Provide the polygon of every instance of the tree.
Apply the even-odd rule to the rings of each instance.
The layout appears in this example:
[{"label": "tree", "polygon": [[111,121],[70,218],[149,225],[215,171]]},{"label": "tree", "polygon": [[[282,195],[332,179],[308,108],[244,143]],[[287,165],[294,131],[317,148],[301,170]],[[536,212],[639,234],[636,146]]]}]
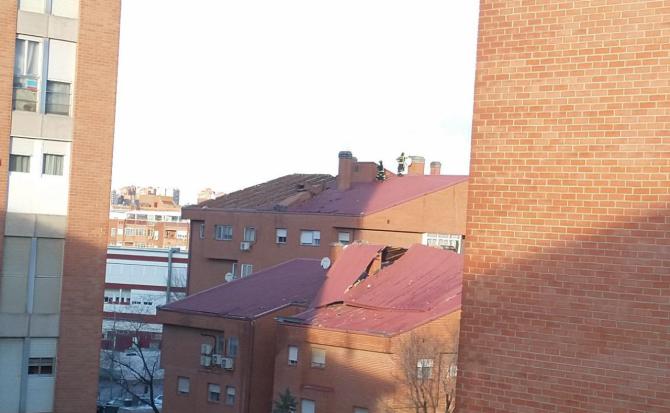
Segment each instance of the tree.
[{"label": "tree", "polygon": [[[141,404],[148,406],[156,413],[161,413],[155,402],[157,383],[163,379],[163,371],[160,367],[160,350],[156,348],[150,348],[146,346],[143,337],[153,334],[146,323],[139,321],[115,320],[112,329],[106,334],[112,343],[110,349],[101,351],[101,373],[114,385],[120,387],[125,394],[130,396]],[[125,348],[122,352],[117,349],[120,343]]]},{"label": "tree", "polygon": [[453,341],[449,342],[441,341],[432,336],[422,335],[412,332],[402,341],[399,350],[399,373],[397,378],[404,386],[406,390],[406,397],[411,407],[416,413],[435,413],[442,412],[449,413],[453,412],[455,405],[456,353],[447,351],[453,345]]},{"label": "tree", "polygon": [[274,402],[274,407],[272,413],[295,413],[297,403],[295,398],[290,392],[287,387],[284,393],[279,393],[279,400]]}]

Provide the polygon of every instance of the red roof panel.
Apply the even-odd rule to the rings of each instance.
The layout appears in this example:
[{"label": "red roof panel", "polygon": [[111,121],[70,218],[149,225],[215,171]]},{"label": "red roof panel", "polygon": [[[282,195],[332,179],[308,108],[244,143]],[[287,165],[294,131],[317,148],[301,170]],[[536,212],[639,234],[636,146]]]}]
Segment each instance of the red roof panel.
[{"label": "red roof panel", "polygon": [[246,277],[222,284],[162,307],[161,310],[214,315],[226,317],[252,319],[267,313],[291,304],[309,305],[325,280],[325,271],[321,266],[319,260],[309,259],[294,259],[258,272]]}]

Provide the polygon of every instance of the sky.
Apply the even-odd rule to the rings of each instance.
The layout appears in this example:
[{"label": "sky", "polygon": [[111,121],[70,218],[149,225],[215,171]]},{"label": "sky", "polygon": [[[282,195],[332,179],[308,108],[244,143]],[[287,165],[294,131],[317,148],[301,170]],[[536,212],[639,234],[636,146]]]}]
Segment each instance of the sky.
[{"label": "sky", "polygon": [[427,162],[441,161],[443,174],[467,174],[469,169],[470,139],[475,69],[478,1],[388,0],[257,0],[253,1],[175,0],[125,0],[122,7],[113,174],[113,188],[129,185],[180,188],[182,203],[194,202],[198,191],[208,187],[226,193],[292,173],[337,173],[338,151],[349,150],[361,161],[383,161],[388,170],[396,170],[395,158],[401,153],[424,156]]}]

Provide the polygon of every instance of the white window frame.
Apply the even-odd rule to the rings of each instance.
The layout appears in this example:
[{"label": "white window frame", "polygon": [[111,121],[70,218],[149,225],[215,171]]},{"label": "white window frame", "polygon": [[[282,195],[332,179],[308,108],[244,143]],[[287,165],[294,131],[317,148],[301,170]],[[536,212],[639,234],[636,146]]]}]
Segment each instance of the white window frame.
[{"label": "white window frame", "polygon": [[[233,225],[217,224],[213,227],[215,227],[215,231],[214,237],[215,235],[215,240],[230,241],[233,239]],[[229,231],[226,230],[229,229]]]},{"label": "white window frame", "polygon": [[201,223],[199,226],[199,238],[201,239],[205,239],[205,223]]},{"label": "white window frame", "polygon": [[311,367],[316,368],[326,368],[326,350],[321,348],[311,348]]},{"label": "white window frame", "polygon": [[[234,358],[238,356],[239,352],[239,338],[236,336],[230,336],[227,340],[226,353],[227,357],[229,357]],[[231,351],[234,347],[235,351]]]},{"label": "white window frame", "polygon": [[296,366],[298,363],[299,351],[299,347],[295,345],[289,345],[288,348],[288,365],[292,366]]},{"label": "white window frame", "polygon": [[316,411],[316,404],[314,400],[306,399],[301,399],[300,409],[300,413],[315,413]]},{"label": "white window frame", "polygon": [[343,244],[350,244],[351,242],[351,232],[347,231],[339,231],[338,234],[338,243]]},{"label": "white window frame", "polygon": [[243,241],[245,242],[249,242],[254,243],[256,240],[256,228],[254,227],[245,227],[244,230],[244,237]]},{"label": "white window frame", "polygon": [[[207,398],[208,402],[216,403],[220,403],[221,399],[221,387],[219,384],[213,383],[208,383],[207,394]],[[217,395],[214,398],[213,395]]]},{"label": "white window frame", "polygon": [[464,236],[457,234],[450,234],[428,233],[422,233],[422,244],[428,246],[439,248],[448,249],[455,249],[456,252],[460,254],[462,251]]},{"label": "white window frame", "polygon": [[417,379],[432,379],[432,372],[434,364],[433,359],[429,359],[425,358],[426,359],[419,359],[417,362]]},{"label": "white window frame", "polygon": [[320,246],[320,230],[301,230],[300,235],[300,246]]},{"label": "white window frame", "polygon": [[252,274],[253,272],[253,265],[251,264],[241,264],[240,275],[240,277],[246,277]]},{"label": "white window frame", "polygon": [[177,393],[180,394],[189,394],[190,392],[190,378],[188,377],[182,376],[178,376],[177,379]]},{"label": "white window frame", "polygon": [[284,228],[276,228],[276,243],[279,244],[285,244],[287,243],[288,235],[288,229]]},{"label": "white window frame", "polygon": [[227,385],[226,388],[226,395],[225,404],[228,405],[235,405],[236,399],[236,388],[233,386]]}]

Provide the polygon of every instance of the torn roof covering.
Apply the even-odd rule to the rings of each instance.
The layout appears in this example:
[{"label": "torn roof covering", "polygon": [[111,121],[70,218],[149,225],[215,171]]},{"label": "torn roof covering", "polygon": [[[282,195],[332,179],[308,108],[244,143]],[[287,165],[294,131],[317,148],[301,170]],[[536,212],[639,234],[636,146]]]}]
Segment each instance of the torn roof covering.
[{"label": "torn roof covering", "polygon": [[[361,257],[371,257],[375,246],[362,246],[350,245],[340,256],[329,273],[323,287],[314,301],[318,306],[292,317],[290,321],[308,325],[313,327],[391,336],[410,330],[420,325],[460,309],[463,265],[463,256],[454,252],[421,245],[414,245],[400,258],[394,263],[384,268],[376,274],[371,274],[361,282],[347,290],[341,286],[356,280],[359,275]],[[351,259],[351,262],[338,267],[338,262]],[[340,270],[344,268],[351,269],[350,273]],[[337,282],[330,277],[343,279]]]},{"label": "torn roof covering", "polygon": [[334,176],[321,174],[291,174],[201,203],[197,207],[218,208],[232,210],[246,210],[269,211],[273,210],[284,201],[302,191],[308,191],[316,187],[322,188],[300,202],[292,203],[281,211],[301,213],[316,213],[350,215],[360,216],[377,212],[412,200],[433,192],[439,191],[468,180],[468,176],[452,175],[411,175],[399,177],[391,174],[384,182],[354,182],[348,190],[338,191]]},{"label": "torn roof covering", "polygon": [[320,260],[310,259],[294,259],[260,271],[249,276],[216,286],[165,306],[160,310],[209,315],[232,318],[255,319],[265,314],[293,304],[307,306],[312,300],[324,282],[326,270],[321,267]]}]

